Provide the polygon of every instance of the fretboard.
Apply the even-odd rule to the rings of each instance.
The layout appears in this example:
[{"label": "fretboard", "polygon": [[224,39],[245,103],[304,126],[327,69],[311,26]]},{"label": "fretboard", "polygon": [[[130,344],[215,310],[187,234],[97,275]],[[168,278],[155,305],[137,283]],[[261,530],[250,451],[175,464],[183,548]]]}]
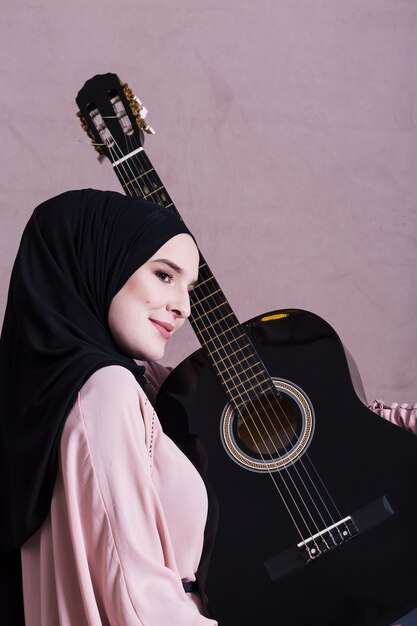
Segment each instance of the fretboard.
[{"label": "fretboard", "polygon": [[[236,408],[243,406],[250,398],[275,391],[273,382],[255,350],[245,330],[238,320],[208,265],[200,253],[199,277],[197,286],[191,292],[191,309],[190,322],[209,360],[215,369],[221,384],[228,398]],[[132,196],[138,196],[153,202],[173,212],[182,219],[152,164],[142,148],[112,165],[126,194]]]}]

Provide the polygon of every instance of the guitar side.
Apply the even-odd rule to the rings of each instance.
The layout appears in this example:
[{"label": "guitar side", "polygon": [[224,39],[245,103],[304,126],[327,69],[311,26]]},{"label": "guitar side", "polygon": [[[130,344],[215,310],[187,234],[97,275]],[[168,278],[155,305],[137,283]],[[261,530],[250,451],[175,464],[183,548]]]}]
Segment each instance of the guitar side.
[{"label": "guitar side", "polygon": [[413,436],[376,416],[361,403],[353,387],[343,346],[334,330],[318,316],[304,311],[284,310],[258,316],[244,325],[257,351],[273,378],[292,382],[306,394],[314,410],[314,430],[309,447],[296,463],[312,464],[337,504],[342,517],[352,515],[361,529],[350,541],[307,563],[297,553],[298,535],[268,475],[242,469],[228,454],[221,436],[221,423],[226,401],[223,391],[200,349],[180,364],[169,377],[161,389],[156,408],[165,430],[182,444],[186,439],[186,427],[201,440],[208,457],[207,478],[218,498],[220,522],[213,550],[207,583],[210,612],[224,626],[283,623],[287,626],[309,626],[319,623],[323,626],[385,626],[417,604],[417,441]]}]

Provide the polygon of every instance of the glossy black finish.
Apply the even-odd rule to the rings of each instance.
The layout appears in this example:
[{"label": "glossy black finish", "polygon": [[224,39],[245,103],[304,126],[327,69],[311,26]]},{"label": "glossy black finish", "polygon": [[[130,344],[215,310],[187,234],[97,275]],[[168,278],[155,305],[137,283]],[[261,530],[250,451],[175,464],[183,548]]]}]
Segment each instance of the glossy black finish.
[{"label": "glossy black finish", "polygon": [[337,335],[327,323],[312,313],[286,309],[253,319],[244,325],[271,375],[289,380],[303,389],[313,404],[316,417],[315,433],[308,454],[336,499],[343,514],[347,515],[386,495],[395,513],[384,522],[280,580],[272,582],[264,563],[296,545],[299,539],[284,507],[277,497],[269,476],[246,471],[235,464],[224,451],[219,434],[220,419],[226,400],[221,387],[200,349],[175,369],[161,389],[156,408],[166,431],[183,446],[187,439],[187,428],[198,435],[208,455],[208,478],[219,499],[220,523],[213,551],[207,584],[210,612],[222,626],[265,626],[279,624],[287,626],[386,626],[417,604],[417,438],[376,416],[361,403],[353,388],[343,347]]}]

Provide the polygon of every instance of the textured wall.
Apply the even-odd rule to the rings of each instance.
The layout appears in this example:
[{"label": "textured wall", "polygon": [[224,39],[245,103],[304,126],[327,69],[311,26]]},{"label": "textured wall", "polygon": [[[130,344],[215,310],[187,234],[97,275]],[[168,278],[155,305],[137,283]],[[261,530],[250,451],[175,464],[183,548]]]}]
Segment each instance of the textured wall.
[{"label": "textured wall", "polygon": [[[335,327],[357,361],[369,399],[417,401],[416,298],[417,112],[417,5],[415,0],[213,0],[129,0],[113,2],[3,0],[1,25],[2,73],[1,231],[0,312],[2,317],[10,270],[22,229],[35,204],[66,189],[88,187],[120,189],[110,165],[98,165],[75,116],[74,96],[88,77],[113,70],[127,81],[150,111],[149,120],[158,133],[145,144],[149,155],[241,319],[276,308],[293,307],[316,311]],[[175,363],[198,345],[189,328],[170,348],[169,360]]]}]

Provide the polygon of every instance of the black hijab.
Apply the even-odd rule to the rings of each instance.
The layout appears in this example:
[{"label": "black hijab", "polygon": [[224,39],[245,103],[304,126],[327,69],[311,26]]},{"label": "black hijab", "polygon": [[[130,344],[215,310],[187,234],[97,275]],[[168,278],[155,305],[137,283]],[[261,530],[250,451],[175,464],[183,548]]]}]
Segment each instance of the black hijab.
[{"label": "black hijab", "polygon": [[143,367],[138,366],[117,347],[108,328],[107,317],[111,300],[130,276],[166,242],[175,235],[189,232],[183,222],[170,212],[148,202],[116,193],[89,190],[67,192],[40,205],[34,212],[25,229],[12,273],[0,345],[0,511],[0,553],[20,547],[40,526],[48,513],[56,474],[60,435],[66,418],[74,403],[78,391],[93,372],[109,364],[118,364],[130,369],[140,384],[144,384]]}]

